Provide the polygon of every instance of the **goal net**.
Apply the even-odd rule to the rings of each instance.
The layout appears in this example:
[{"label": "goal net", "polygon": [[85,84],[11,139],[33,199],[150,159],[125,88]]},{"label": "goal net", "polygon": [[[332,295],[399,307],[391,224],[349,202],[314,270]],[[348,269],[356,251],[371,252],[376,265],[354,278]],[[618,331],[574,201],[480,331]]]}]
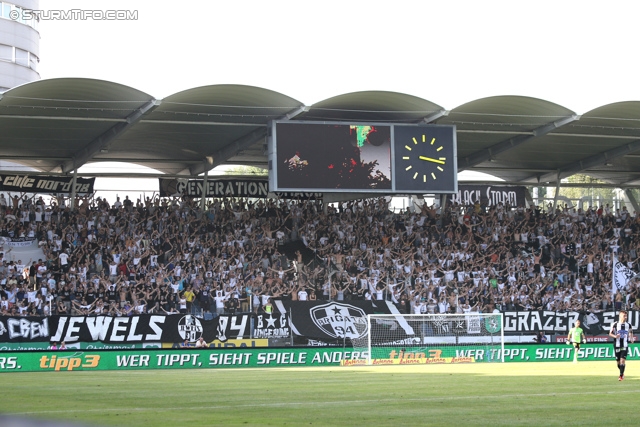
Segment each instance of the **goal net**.
[{"label": "goal net", "polygon": [[367,316],[368,322],[358,326],[364,329],[360,337],[352,339],[354,350],[366,355],[366,364],[414,364],[480,362],[504,362],[504,348],[503,317],[501,313],[492,314],[478,313],[467,313],[463,314],[433,314],[425,315],[403,314],[376,314]]}]

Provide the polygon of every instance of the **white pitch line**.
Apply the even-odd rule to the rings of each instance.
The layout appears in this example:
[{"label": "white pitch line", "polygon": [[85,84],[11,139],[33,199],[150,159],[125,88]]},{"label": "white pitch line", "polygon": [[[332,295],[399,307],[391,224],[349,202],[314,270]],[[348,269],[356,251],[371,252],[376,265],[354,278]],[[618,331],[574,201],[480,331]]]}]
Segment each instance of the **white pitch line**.
[{"label": "white pitch line", "polygon": [[[235,409],[245,407],[265,407],[312,406],[366,404],[384,402],[392,402],[399,399],[378,399],[339,401],[313,402],[275,402],[243,404],[215,405],[206,406],[145,408],[129,408],[117,407],[119,408],[86,409],[52,410],[5,413],[3,414],[13,416],[28,415],[72,413],[87,412],[121,412],[125,413],[129,411],[146,411],[153,410],[154,412],[184,410],[216,410]],[[526,394],[484,395],[446,397],[446,400],[493,399],[530,398],[537,397],[558,396],[605,395],[609,394],[614,395],[628,393],[640,393],[640,389],[634,390],[617,390],[586,392],[548,393]],[[422,402],[442,401],[444,397],[437,397],[433,397],[402,399],[403,401]]]}]

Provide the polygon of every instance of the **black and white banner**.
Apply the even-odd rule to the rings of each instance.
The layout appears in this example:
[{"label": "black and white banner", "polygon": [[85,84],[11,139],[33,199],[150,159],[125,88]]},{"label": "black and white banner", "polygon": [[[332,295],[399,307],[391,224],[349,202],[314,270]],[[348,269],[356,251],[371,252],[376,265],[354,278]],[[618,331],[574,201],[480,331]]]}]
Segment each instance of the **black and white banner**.
[{"label": "black and white banner", "polygon": [[[580,320],[582,328],[586,335],[592,335],[607,334],[613,322],[617,321],[619,312],[611,311],[596,313],[570,311],[566,312],[543,311],[520,311],[516,312],[504,312],[504,330],[505,334],[525,334],[534,333],[538,331],[543,331],[550,334],[559,334],[568,333],[569,329],[573,327],[576,320]],[[628,321],[632,325],[633,329],[637,331],[640,326],[640,311],[630,311]]]},{"label": "black and white banner", "polygon": [[323,193],[298,193],[288,192],[270,193],[267,179],[208,179],[206,185],[206,193],[203,179],[181,179],[159,178],[159,189],[160,197],[177,197],[184,196],[200,198],[204,194],[208,197],[242,197],[259,198],[278,197],[284,199],[307,199],[311,200],[322,199]]},{"label": "black and white banner", "polygon": [[[72,190],[73,177],[61,176],[15,175],[10,175],[0,174],[0,191],[24,193],[61,193],[70,194]],[[77,194],[89,194],[93,193],[95,178],[77,178],[75,189]]]},{"label": "black and white banner", "polygon": [[30,238],[24,237],[12,238],[0,237],[0,244],[5,245],[11,247],[28,247],[34,245],[36,241],[36,238]]},{"label": "black and white banner", "polygon": [[449,202],[456,203],[464,206],[473,205],[477,202],[488,207],[496,206],[500,203],[514,207],[525,207],[526,193],[526,187],[522,186],[500,186],[478,185],[458,185],[458,192],[450,196]]},{"label": "black and white banner", "polygon": [[397,313],[397,309],[391,304],[383,301],[281,301],[276,300],[276,306],[280,312],[291,312],[291,329],[295,335],[318,340],[334,340],[347,338],[351,339],[363,337],[367,334],[367,314],[384,314]]},{"label": "black and white banner", "polygon": [[200,197],[204,194],[208,197],[243,197],[266,198],[268,194],[268,180],[211,179],[208,179],[206,185],[206,191],[204,191],[204,179],[175,179],[159,178],[160,190],[160,197],[182,196],[195,197]]},{"label": "black and white banner", "polygon": [[258,314],[255,319],[254,328],[254,333],[253,338],[257,339],[262,338],[287,338],[291,336],[291,329],[289,325],[288,316],[286,313],[281,314],[279,313],[271,313],[267,314]]},{"label": "black and white banner", "polygon": [[29,341],[74,343],[79,342],[129,343],[156,342],[178,343],[186,340],[192,342],[202,337],[208,342],[215,340],[224,342],[230,339],[250,338],[251,314],[220,316],[212,320],[204,320],[191,315],[175,315],[144,315],[125,317],[95,316],[8,317],[0,315],[0,342],[25,342]]},{"label": "black and white banner", "polygon": [[[0,316],[0,343],[13,342],[99,342],[115,344],[153,342],[176,343],[187,341],[193,342],[202,337],[207,341],[251,338],[289,338],[291,331],[296,336],[313,340],[326,341],[361,338],[368,333],[367,314],[398,314],[394,305],[384,301],[276,301],[276,306],[281,313],[223,315],[209,321],[190,315],[143,315],[126,317],[86,316],[17,317]],[[537,311],[504,312],[503,330],[506,335],[532,334],[538,331],[543,331],[548,334],[566,334],[578,319],[587,336],[606,335],[612,325],[618,318],[618,312],[610,311],[600,313]],[[412,331],[412,327],[398,315],[399,326],[405,330],[406,337],[425,333],[429,335],[478,335],[480,327],[492,333],[500,332],[500,325],[490,325],[486,319],[473,322],[473,313],[459,324],[443,316],[434,318],[424,325],[428,330]],[[640,311],[630,311],[628,321],[636,332],[640,329]],[[389,328],[382,320],[375,327]]]}]

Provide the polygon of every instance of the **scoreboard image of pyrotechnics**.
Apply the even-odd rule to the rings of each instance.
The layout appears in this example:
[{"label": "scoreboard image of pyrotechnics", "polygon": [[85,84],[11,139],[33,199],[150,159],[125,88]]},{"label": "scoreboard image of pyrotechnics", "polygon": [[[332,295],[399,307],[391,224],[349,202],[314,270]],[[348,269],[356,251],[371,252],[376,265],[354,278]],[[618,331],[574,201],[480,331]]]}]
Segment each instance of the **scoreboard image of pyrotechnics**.
[{"label": "scoreboard image of pyrotechnics", "polygon": [[269,175],[269,191],[322,192],[353,192],[395,194],[449,194],[457,192],[456,126],[322,122],[274,121],[270,124],[268,141]]}]

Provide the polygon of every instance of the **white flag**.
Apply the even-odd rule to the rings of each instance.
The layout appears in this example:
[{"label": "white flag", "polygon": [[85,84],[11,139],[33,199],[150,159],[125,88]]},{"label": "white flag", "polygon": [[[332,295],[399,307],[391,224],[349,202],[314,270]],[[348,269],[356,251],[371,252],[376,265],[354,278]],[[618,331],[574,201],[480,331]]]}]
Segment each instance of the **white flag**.
[{"label": "white flag", "polygon": [[612,297],[614,297],[618,290],[623,290],[627,288],[627,284],[629,280],[636,276],[636,273],[621,262],[617,258],[614,253],[613,262],[613,267],[612,289],[611,288]]}]

